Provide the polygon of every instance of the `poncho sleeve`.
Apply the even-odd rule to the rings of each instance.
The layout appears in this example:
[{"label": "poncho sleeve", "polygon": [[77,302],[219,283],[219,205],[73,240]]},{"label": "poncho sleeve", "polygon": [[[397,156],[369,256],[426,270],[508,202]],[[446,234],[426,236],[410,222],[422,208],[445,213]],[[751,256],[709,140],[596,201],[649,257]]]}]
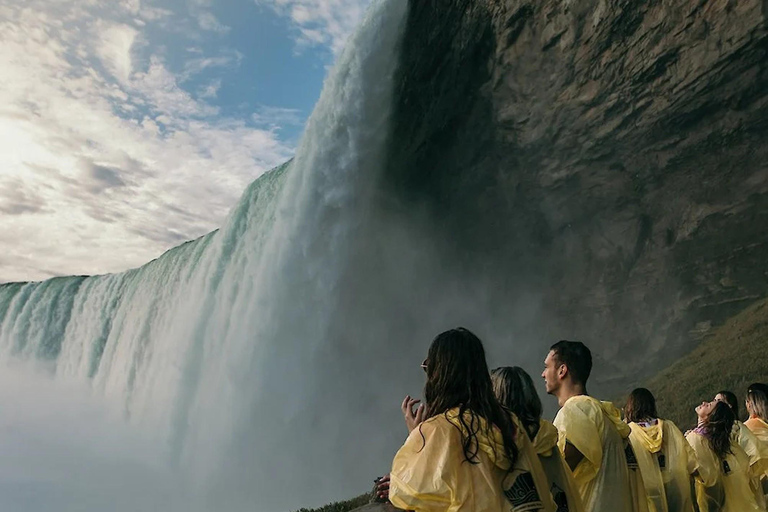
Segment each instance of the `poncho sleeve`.
[{"label": "poncho sleeve", "polygon": [[561,452],[565,453],[566,442],[572,444],[584,457],[573,472],[575,479],[586,481],[590,480],[596,476],[602,464],[602,437],[599,429],[603,422],[603,412],[598,403],[586,400],[577,400],[571,399],[560,409],[554,422],[559,431],[558,445]]},{"label": "poncho sleeve", "polygon": [[720,471],[720,463],[714,451],[710,448],[708,439],[695,432],[691,432],[685,437],[693,450],[695,457],[698,462],[698,474],[696,478],[700,482],[706,487],[712,487],[718,482]]},{"label": "poncho sleeve", "polygon": [[453,501],[457,482],[457,468],[462,456],[460,440],[453,439],[461,434],[447,422],[428,421],[412,431],[405,443],[397,453],[394,459],[390,476],[390,486],[389,499],[395,507],[405,510],[426,511],[445,511]]}]

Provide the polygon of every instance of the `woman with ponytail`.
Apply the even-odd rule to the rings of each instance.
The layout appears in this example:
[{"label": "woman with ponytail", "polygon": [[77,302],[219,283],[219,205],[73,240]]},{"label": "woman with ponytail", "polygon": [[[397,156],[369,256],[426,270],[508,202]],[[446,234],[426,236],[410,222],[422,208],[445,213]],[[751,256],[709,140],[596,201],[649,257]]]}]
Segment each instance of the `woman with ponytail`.
[{"label": "woman with ponytail", "polygon": [[394,506],[403,510],[453,512],[556,511],[546,478],[526,434],[517,430],[512,415],[501,406],[494,395],[482,342],[468,329],[459,328],[442,333],[435,338],[422,365],[428,379],[423,392],[426,403],[414,408],[419,401],[407,397],[403,404],[403,411],[410,435],[393,460],[389,484],[389,498]]},{"label": "woman with ponytail", "polygon": [[742,448],[736,443],[732,442],[732,432],[736,418],[731,408],[723,401],[704,402],[695,409],[698,417],[698,426],[687,434],[686,438],[695,452],[699,465],[696,481],[696,498],[701,512],[765,512],[765,506],[759,502],[751,485],[751,478],[749,458]]}]

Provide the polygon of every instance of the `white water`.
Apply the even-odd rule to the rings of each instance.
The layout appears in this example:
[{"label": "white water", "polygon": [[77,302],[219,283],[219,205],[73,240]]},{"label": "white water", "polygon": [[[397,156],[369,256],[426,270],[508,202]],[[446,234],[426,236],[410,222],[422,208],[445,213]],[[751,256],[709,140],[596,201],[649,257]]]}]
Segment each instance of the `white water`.
[{"label": "white water", "polygon": [[[17,385],[41,390],[34,397],[79,395],[84,386],[96,401],[82,407],[77,398],[28,400],[30,409],[60,406],[19,421],[42,426],[64,416],[72,419],[65,430],[40,428],[39,435],[14,441],[15,457],[0,457],[0,478],[7,487],[14,460],[31,460],[25,482],[34,493],[0,494],[2,510],[48,510],[58,503],[59,509],[104,510],[104,500],[121,498],[129,487],[164,511],[188,506],[164,501],[168,490],[195,488],[201,497],[197,504],[212,510],[284,510],[341,498],[352,488],[365,491],[372,474],[339,476],[322,473],[337,454],[318,432],[317,439],[297,438],[288,424],[310,419],[307,397],[336,307],[334,299],[354,238],[361,228],[383,162],[398,44],[406,9],[406,0],[378,1],[329,76],[294,160],[251,185],[221,230],[176,248],[141,268],[121,274],[84,278],[59,278],[39,283],[0,286],[0,355],[7,366],[18,360],[43,362],[56,385],[42,383],[39,373],[7,373]],[[123,436],[108,414],[93,413],[105,402],[129,422]],[[139,443],[152,453],[145,458],[129,439],[136,433],[152,433]],[[91,457],[81,445],[87,439],[98,439],[98,457]],[[40,438],[47,438],[58,450],[40,452]],[[73,476],[65,471],[66,461],[81,469]],[[162,477],[153,478],[145,467],[158,467]],[[343,428],[344,420],[336,417],[335,430]]]}]

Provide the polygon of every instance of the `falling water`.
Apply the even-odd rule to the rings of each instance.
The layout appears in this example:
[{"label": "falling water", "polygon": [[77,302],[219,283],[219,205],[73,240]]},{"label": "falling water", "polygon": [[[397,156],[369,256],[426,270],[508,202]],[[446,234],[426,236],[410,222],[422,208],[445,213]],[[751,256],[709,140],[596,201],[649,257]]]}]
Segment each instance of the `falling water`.
[{"label": "falling water", "polygon": [[[173,249],[140,268],[115,275],[58,278],[39,283],[16,283],[0,286],[0,351],[6,362],[21,360],[43,362],[56,379],[89,383],[90,388],[120,408],[128,422],[163,438],[172,464],[210,492],[211,500],[232,510],[277,510],[302,504],[297,500],[322,501],[350,485],[341,481],[319,496],[301,491],[285,492],[286,482],[267,482],[265,475],[275,474],[275,461],[301,459],[302,450],[324,441],[293,438],[278,425],[292,421],[308,407],[301,390],[312,386],[313,354],[322,347],[335,307],[335,293],[353,241],[363,221],[384,160],[398,45],[407,6],[406,0],[377,1],[329,75],[294,159],[253,182],[220,230]],[[325,467],[321,460],[302,459],[302,479]],[[231,456],[248,452],[249,458]]]}]

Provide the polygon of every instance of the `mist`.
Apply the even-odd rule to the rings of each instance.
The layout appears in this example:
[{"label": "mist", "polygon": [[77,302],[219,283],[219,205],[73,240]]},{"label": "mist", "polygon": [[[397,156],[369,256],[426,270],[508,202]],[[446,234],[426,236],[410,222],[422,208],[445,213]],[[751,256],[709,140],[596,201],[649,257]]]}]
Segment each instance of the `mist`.
[{"label": "mist", "polygon": [[77,512],[156,510],[169,511],[196,510],[195,503],[179,472],[168,464],[167,449],[145,429],[131,427],[125,420],[119,408],[92,391],[88,385],[81,382],[55,379],[48,368],[30,364],[6,363],[0,369],[0,503],[1,510],[36,512],[56,510]]}]

